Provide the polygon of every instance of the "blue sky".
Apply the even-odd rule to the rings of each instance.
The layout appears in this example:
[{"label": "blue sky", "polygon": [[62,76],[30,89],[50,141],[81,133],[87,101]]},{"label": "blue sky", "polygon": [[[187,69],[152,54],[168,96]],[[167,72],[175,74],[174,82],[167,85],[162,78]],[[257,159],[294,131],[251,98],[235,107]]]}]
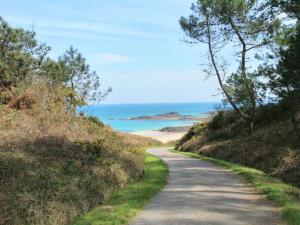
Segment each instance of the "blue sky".
[{"label": "blue sky", "polygon": [[200,65],[205,62],[208,58],[202,57],[206,50],[205,46],[191,46],[183,42],[184,34],[181,30],[178,22],[179,18],[190,14],[190,6],[193,1],[189,0],[100,0],[75,1],[67,0],[30,1],[0,0],[1,6],[0,15],[12,25],[29,29],[34,29],[37,33],[37,39],[53,47],[50,54],[52,58],[56,58],[64,52],[71,45],[75,46],[86,58],[92,69],[97,71],[101,76],[104,86],[112,86],[113,92],[105,99],[104,103],[142,103],[165,102],[189,102],[218,101],[220,97],[217,83],[215,77],[206,81]]}]

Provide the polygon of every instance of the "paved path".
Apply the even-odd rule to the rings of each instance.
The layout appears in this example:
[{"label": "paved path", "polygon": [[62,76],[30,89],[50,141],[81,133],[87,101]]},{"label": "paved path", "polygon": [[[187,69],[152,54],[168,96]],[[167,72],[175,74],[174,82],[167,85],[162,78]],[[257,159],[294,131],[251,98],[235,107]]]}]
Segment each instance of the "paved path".
[{"label": "paved path", "polygon": [[274,225],[281,224],[279,218],[277,209],[256,192],[238,176],[223,168],[202,160],[192,159],[182,155],[170,152],[165,148],[157,148],[155,149],[149,149],[148,152],[160,157],[166,162],[169,167],[169,176],[168,183],[162,191],[156,195],[138,216],[134,219],[130,225]]}]

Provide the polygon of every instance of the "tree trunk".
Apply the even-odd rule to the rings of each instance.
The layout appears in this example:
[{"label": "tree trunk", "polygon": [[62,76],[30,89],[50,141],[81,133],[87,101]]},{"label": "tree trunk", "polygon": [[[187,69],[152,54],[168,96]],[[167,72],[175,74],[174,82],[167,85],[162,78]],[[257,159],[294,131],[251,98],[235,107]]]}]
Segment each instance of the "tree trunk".
[{"label": "tree trunk", "polygon": [[291,121],[293,125],[294,129],[295,132],[298,138],[300,139],[300,133],[298,125],[297,117],[297,113],[292,107],[294,106],[290,106]]},{"label": "tree trunk", "polygon": [[251,105],[250,110],[247,109],[248,112],[249,110],[249,134],[251,135],[253,130],[255,114],[256,114],[256,100],[255,87],[252,81],[250,80],[251,82],[249,86],[248,82],[249,80],[247,79],[246,72],[246,59],[247,47],[246,43],[243,38],[238,29],[233,22],[231,18],[230,19],[230,24],[232,29],[233,29],[237,36],[242,46],[242,50],[241,52],[242,56],[241,67],[241,75],[244,81],[244,85],[245,85],[247,91],[250,98]]},{"label": "tree trunk", "polygon": [[250,136],[253,132],[254,124],[254,119],[251,118],[249,121],[249,134]]},{"label": "tree trunk", "polygon": [[214,55],[211,40],[211,34],[209,21],[209,17],[210,16],[206,15],[206,24],[207,28],[208,42],[209,52],[213,66],[214,69],[218,79],[219,84],[226,97],[228,101],[236,112],[245,120],[247,121],[250,118],[233,102],[231,97],[225,88],[222,81],[221,75],[217,66]]}]

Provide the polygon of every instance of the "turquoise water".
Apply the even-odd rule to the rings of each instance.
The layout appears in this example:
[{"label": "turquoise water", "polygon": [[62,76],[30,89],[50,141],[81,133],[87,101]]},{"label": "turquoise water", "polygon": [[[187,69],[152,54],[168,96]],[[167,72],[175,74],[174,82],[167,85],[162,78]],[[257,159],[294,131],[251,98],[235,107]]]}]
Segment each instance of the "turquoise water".
[{"label": "turquoise water", "polygon": [[200,116],[215,109],[218,103],[214,102],[206,102],[204,103],[170,103],[148,104],[105,104],[90,106],[84,106],[79,108],[78,111],[88,115],[97,116],[103,123],[110,125],[113,129],[124,132],[128,132],[148,130],[157,130],[169,126],[179,126],[190,125],[194,123],[194,121],[172,121],[166,120],[152,121],[147,120],[141,121],[125,120],[132,117],[145,116],[149,116],[164,113],[173,112],[177,112],[183,115],[189,115]]}]

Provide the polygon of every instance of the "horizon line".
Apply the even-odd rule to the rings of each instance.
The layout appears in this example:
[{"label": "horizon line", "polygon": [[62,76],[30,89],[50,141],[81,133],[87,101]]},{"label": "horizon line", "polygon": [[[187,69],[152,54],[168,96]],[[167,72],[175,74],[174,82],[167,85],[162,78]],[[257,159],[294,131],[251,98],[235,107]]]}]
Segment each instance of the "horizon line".
[{"label": "horizon line", "polygon": [[188,104],[205,103],[222,103],[222,101],[199,101],[195,102],[136,102],[120,103],[100,103],[102,102],[95,104],[88,104],[83,106],[90,106],[107,105],[130,105],[128,104],[132,105],[137,104],[135,105],[148,104]]}]

